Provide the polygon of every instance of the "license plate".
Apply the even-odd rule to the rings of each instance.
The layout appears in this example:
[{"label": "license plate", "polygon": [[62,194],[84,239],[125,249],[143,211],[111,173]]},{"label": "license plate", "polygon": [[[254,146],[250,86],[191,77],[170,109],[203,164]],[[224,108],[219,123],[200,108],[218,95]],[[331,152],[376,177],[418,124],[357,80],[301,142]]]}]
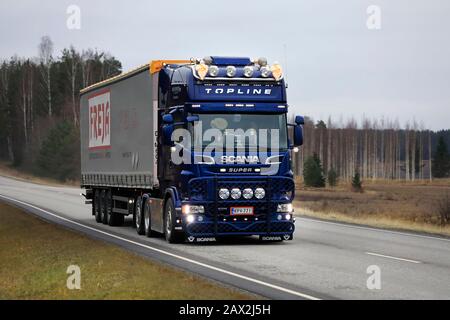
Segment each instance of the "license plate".
[{"label": "license plate", "polygon": [[253,215],[254,207],[231,207],[230,210],[230,215]]}]

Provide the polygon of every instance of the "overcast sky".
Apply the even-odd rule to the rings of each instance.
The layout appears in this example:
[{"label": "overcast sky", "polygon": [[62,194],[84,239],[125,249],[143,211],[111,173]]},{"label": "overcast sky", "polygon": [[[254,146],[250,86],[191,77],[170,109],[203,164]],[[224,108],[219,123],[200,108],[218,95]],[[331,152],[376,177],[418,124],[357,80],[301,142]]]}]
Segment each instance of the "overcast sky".
[{"label": "overcast sky", "polygon": [[[402,125],[414,119],[425,126],[436,130],[450,127],[450,0],[352,0],[268,1],[256,0],[199,1],[195,0],[175,1],[70,1],[0,0],[0,58],[7,58],[15,54],[28,57],[37,55],[37,46],[42,35],[49,35],[55,44],[55,54],[72,44],[78,49],[96,48],[110,52],[123,63],[124,70],[143,64],[152,59],[169,58],[182,59],[212,55],[266,56],[270,62],[279,61],[287,69],[288,99],[292,112],[324,120],[330,115],[336,120],[354,117],[360,121],[362,117],[398,119]],[[79,6],[81,13],[81,29],[67,29],[67,7],[72,4]],[[381,30],[370,30],[367,26],[369,5],[377,5],[381,10]]]}]

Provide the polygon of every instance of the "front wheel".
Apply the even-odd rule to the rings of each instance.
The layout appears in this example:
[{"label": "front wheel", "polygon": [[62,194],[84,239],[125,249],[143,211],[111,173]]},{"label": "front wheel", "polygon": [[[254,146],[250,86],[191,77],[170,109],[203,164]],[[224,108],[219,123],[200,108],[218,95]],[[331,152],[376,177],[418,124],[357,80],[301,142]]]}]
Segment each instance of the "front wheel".
[{"label": "front wheel", "polygon": [[174,205],[173,204],[170,198],[166,202],[164,209],[165,234],[165,236],[166,240],[170,243],[180,243],[184,242],[184,234],[185,233],[176,231],[174,226],[176,218]]},{"label": "front wheel", "polygon": [[151,227],[151,213],[150,202],[148,198],[144,196],[143,214],[144,226],[145,234],[147,237],[151,237],[153,234]]}]

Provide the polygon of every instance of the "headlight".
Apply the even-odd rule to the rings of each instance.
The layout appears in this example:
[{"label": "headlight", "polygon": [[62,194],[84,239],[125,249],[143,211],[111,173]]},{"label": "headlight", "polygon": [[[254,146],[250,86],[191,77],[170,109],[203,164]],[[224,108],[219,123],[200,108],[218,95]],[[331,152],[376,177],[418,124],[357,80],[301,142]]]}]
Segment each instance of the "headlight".
[{"label": "headlight", "polygon": [[256,188],[254,193],[255,197],[255,198],[260,199],[264,198],[265,196],[265,190],[262,188]]},{"label": "headlight", "polygon": [[228,189],[224,188],[223,188],[219,190],[219,197],[223,200],[228,199],[230,195],[230,191]]},{"label": "headlight", "polygon": [[203,205],[189,205],[187,204],[182,206],[182,213],[185,214],[202,214],[205,212],[204,207]]},{"label": "headlight", "polygon": [[234,77],[236,74],[236,68],[233,66],[227,66],[226,69],[226,75],[229,77]]},{"label": "headlight", "polygon": [[250,200],[253,196],[253,190],[249,188],[247,188],[243,190],[243,197],[248,200],[249,198]]},{"label": "headlight", "polygon": [[187,223],[191,223],[194,222],[195,218],[196,217],[192,215],[188,215],[186,218]]},{"label": "headlight", "polygon": [[262,67],[261,66],[260,73],[261,71],[261,76],[265,78],[269,77],[271,72],[270,73],[270,69],[266,66]]},{"label": "headlight", "polygon": [[285,217],[286,220],[290,220],[291,218],[291,214],[286,214]]},{"label": "headlight", "polygon": [[219,72],[219,68],[217,66],[213,65],[209,67],[209,74],[211,77],[215,77],[217,76]]},{"label": "headlight", "polygon": [[293,208],[292,203],[288,203],[286,204],[278,204],[277,208],[277,212],[282,212],[289,213],[293,212]]},{"label": "headlight", "polygon": [[249,78],[252,77],[254,70],[255,69],[251,66],[245,66],[243,72],[244,76]]},{"label": "headlight", "polygon": [[238,188],[233,188],[231,191],[231,197],[236,200],[240,198],[241,196],[241,190]]}]

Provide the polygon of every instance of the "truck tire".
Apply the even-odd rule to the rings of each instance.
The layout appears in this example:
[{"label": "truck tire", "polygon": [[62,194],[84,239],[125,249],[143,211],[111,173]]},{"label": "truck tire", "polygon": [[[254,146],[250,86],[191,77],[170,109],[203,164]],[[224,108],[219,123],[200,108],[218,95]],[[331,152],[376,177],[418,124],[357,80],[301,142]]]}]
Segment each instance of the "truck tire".
[{"label": "truck tire", "polygon": [[149,201],[149,197],[144,195],[143,200],[143,214],[144,226],[145,234],[147,237],[151,237],[153,234],[152,230],[151,229],[151,210]]},{"label": "truck tire", "polygon": [[123,214],[117,213],[112,212],[109,219],[109,225],[112,226],[121,226],[124,224],[124,220],[125,216]]},{"label": "truck tire", "polygon": [[145,233],[145,229],[143,216],[143,212],[142,207],[143,201],[141,196],[138,196],[136,200],[134,216],[134,218],[137,234],[142,235],[146,234]]},{"label": "truck tire", "polygon": [[94,213],[95,215],[95,219],[98,223],[102,222],[101,211],[100,191],[97,188],[94,193],[93,206]]},{"label": "truck tire", "polygon": [[100,207],[102,219],[102,223],[106,225],[107,223],[108,225],[108,221],[109,215],[108,217],[107,211],[106,190],[101,190],[100,195],[100,199],[101,205]]},{"label": "truck tire", "polygon": [[112,194],[111,190],[107,190],[106,193],[105,201],[106,205],[106,213],[108,216],[108,222],[109,226],[118,226],[123,225],[124,221],[124,215],[122,214],[113,212],[113,203]]},{"label": "truck tire", "polygon": [[167,242],[172,243],[180,243],[184,242],[185,239],[184,232],[180,232],[175,230],[174,227],[174,222],[176,218],[176,213],[175,208],[171,199],[170,197],[166,202],[164,208],[164,226],[165,224],[164,232],[165,238]]}]

